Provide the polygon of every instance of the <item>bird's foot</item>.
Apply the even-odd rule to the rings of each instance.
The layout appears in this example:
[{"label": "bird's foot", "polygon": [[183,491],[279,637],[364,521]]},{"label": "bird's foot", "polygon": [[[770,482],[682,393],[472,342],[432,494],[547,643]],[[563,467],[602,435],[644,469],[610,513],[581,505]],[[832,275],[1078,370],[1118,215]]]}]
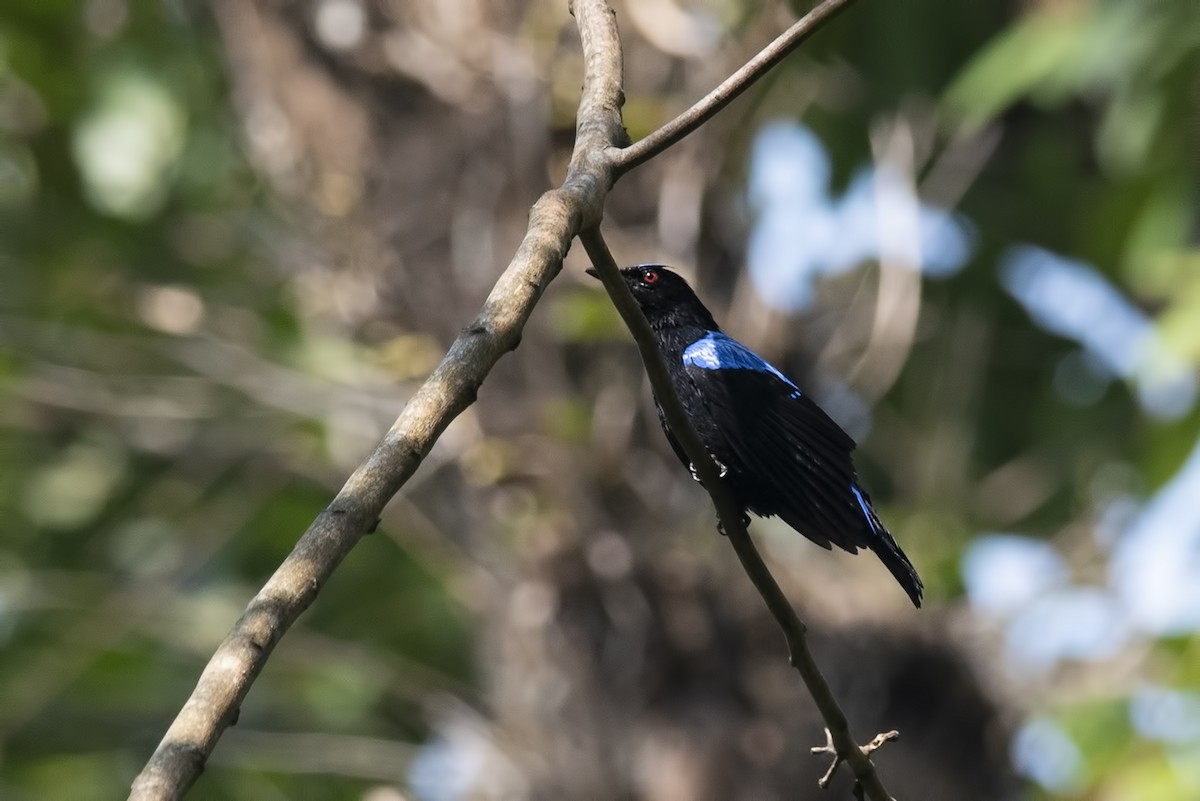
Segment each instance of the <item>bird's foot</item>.
[{"label": "bird's foot", "polygon": [[[821,789],[825,789],[830,782],[835,772],[844,760],[837,750],[830,730],[825,728],[826,740],[826,745],[811,748],[810,752],[815,756],[828,755],[833,757],[833,760],[824,776],[818,780],[818,784]],[[864,756],[869,756],[888,742],[898,739],[900,735],[898,731],[894,730],[878,734],[871,742],[858,748]],[[864,791],[860,782],[856,781],[853,792],[856,799],[864,799]]]},{"label": "bird's foot", "polygon": [[[747,513],[743,511],[740,518],[741,527],[744,529],[748,528],[750,521],[750,517]],[[721,536],[727,536],[723,521],[718,516],[717,529]]]},{"label": "bird's foot", "polygon": [[[718,460],[713,457],[713,461],[719,469],[719,478],[724,478],[728,473],[728,468]],[[689,464],[689,470],[694,481],[698,483],[702,483],[701,479],[698,473],[694,461]]]}]

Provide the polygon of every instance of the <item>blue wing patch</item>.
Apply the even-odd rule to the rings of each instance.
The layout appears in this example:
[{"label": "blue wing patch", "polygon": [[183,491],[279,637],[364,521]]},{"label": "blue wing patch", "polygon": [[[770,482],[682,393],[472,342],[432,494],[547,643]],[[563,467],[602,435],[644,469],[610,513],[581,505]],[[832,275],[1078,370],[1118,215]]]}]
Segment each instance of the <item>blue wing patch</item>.
[{"label": "blue wing patch", "polygon": [[713,332],[691,344],[683,353],[682,360],[685,365],[708,370],[733,369],[744,369],[769,373],[777,377],[795,389],[791,397],[799,397],[800,391],[790,380],[774,367],[741,343],[720,332]]},{"label": "blue wing patch", "polygon": [[859,506],[872,530],[877,532],[874,520],[875,516],[872,514],[862,493],[857,486],[851,485],[851,490],[857,501]]}]

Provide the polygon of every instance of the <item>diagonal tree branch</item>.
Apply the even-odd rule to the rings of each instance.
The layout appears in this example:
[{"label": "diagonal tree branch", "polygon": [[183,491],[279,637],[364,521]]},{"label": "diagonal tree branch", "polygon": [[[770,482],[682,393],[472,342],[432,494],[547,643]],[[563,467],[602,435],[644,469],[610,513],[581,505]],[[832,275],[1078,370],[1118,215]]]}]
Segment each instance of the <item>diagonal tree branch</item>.
[{"label": "diagonal tree branch", "polygon": [[809,37],[854,0],[825,0],[787,30],[693,106],[643,139],[619,151],[613,158],[618,176],[640,165],[669,148],[690,134],[715,115],[774,67]]},{"label": "diagonal tree branch", "polygon": [[474,401],[481,384],[502,355],[518,346],[523,326],[548,283],[558,274],[571,242],[581,228],[598,224],[614,175],[605,150],[629,142],[620,119],[622,62],[614,14],[603,0],[577,0],[571,5],[581,36],[587,70],[582,92],[574,153],[562,186],[545,194],[532,208],[527,234],[473,322],[458,337],[431,376],[406,405],[398,420],[301,538],[297,545],[253,600],[208,663],[195,688],[132,787],[130,799],[179,799],[198,777],[222,732],[235,722],[240,705],[279,639],[313,600],[350,549],[375,526],[384,506],[412,475],[448,424]]},{"label": "diagonal tree branch", "polygon": [[848,722],[817,665],[808,646],[805,626],[764,563],[746,529],[742,509],[719,474],[717,466],[702,444],[674,391],[653,331],[619,273],[619,269],[597,227],[584,229],[580,238],[609,295],[636,342],[654,391],[672,430],[687,454],[703,486],[711,496],[721,524],[746,572],[784,633],[792,664],[800,674],[826,723],[830,744],[822,753],[832,753],[835,761],[824,781],[828,780],[837,764],[843,761],[849,765],[856,779],[872,801],[891,801],[868,755],[872,752],[860,749],[850,730]]}]

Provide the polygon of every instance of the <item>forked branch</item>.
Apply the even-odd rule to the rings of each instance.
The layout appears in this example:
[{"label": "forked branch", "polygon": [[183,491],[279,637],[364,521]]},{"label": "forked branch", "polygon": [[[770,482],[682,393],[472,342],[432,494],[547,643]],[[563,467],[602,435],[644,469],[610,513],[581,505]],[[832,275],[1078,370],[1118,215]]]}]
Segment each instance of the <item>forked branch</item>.
[{"label": "forked branch", "polygon": [[852,770],[873,801],[886,801],[887,797],[866,753],[853,742],[846,721],[807,649],[804,627],[761,560],[741,522],[740,512],[716,479],[715,469],[682,415],[643,317],[620,280],[598,230],[607,194],[618,177],[679,141],[737,96],[851,0],[826,0],[688,112],[631,147],[620,117],[622,53],[613,12],[604,0],[571,0],[583,47],[585,72],[572,159],[562,186],[545,194],[533,207],[526,236],[473,322],[466,327],[375,449],[370,453],[252,601],[211,658],[195,688],[132,787],[130,799],[178,799],[197,780],[223,731],[235,722],[240,705],[277,644],[356,543],[375,526],[383,508],[412,475],[449,423],[475,400],[479,388],[501,356],[518,345],[524,325],[546,286],[559,272],[572,239],[584,231],[584,243],[643,352],[648,371],[673,427],[708,487],[740,560],[786,634],[792,660],[808,685],[831,732],[831,748]]}]

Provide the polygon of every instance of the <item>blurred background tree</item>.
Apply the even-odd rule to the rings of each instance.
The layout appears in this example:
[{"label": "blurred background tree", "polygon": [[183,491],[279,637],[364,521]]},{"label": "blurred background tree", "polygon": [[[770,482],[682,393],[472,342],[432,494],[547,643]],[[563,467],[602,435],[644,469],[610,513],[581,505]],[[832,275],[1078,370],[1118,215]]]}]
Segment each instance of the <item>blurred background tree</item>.
[{"label": "blurred background tree", "polygon": [[[617,185],[605,226],[619,259],[682,265],[727,327],[800,379],[861,443],[859,465],[891,528],[926,577],[929,607],[916,614],[873,559],[823,553],[769,520],[753,526],[781,580],[816,632],[815,650],[859,732],[899,727],[905,738],[876,755],[885,781],[899,799],[1090,798],[1175,801],[1200,795],[1200,409],[1200,214],[1200,8],[1191,0],[1030,0],[984,4],[862,0],[708,127]],[[478,306],[523,232],[527,208],[565,169],[581,72],[576,34],[561,0],[83,1],[8,0],[0,13],[0,577],[0,797],[105,799],[123,794],[233,619]],[[524,335],[394,504],[279,648],[191,796],[202,798],[596,798],[697,799],[814,797],[820,725],[786,665],[778,634],[712,524],[712,512],[662,441],[635,351],[575,252]],[[635,139],[689,104],[804,10],[782,2],[616,2],[626,48],[626,120]]]}]

